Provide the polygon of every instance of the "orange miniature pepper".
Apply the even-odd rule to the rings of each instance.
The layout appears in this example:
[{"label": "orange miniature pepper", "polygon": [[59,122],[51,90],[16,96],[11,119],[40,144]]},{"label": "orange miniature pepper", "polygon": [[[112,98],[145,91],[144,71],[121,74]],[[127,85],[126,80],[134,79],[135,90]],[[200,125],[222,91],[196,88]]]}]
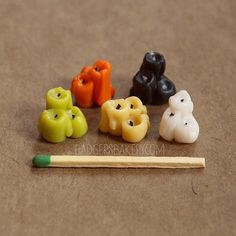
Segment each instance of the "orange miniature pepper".
[{"label": "orange miniature pepper", "polygon": [[77,104],[82,107],[91,107],[93,103],[94,103],[100,106],[106,101],[111,99],[114,95],[115,91],[111,84],[110,78],[111,70],[111,64],[107,61],[103,60],[99,60],[92,66],[87,66],[82,69],[80,74],[73,79],[71,89],[72,92],[75,96]]},{"label": "orange miniature pepper", "polygon": [[76,102],[80,107],[91,107],[93,104],[93,91],[94,85],[87,73],[83,73],[81,74],[80,74],[75,77],[72,82],[71,91],[75,96]]}]

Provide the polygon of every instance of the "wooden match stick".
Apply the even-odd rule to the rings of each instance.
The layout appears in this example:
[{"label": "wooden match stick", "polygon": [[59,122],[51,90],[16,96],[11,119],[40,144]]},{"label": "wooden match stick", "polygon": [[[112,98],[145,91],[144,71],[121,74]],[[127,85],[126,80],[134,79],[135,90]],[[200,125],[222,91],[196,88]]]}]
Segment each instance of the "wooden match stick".
[{"label": "wooden match stick", "polygon": [[101,167],[114,168],[201,168],[205,167],[205,158],[180,157],[167,157],[145,156],[86,156],[58,155],[36,155],[32,160],[34,167],[82,167],[97,168]]}]

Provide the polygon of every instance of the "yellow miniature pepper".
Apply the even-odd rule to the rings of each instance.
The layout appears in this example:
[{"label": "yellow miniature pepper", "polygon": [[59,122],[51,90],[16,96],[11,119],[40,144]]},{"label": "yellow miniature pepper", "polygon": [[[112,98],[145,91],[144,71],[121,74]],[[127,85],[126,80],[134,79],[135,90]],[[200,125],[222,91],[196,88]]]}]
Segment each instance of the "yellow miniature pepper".
[{"label": "yellow miniature pepper", "polygon": [[146,134],[149,127],[149,119],[147,115],[145,114],[140,114],[142,115],[138,115],[134,116],[135,115],[130,116],[129,120],[124,120],[122,123],[122,138],[127,141],[130,142],[138,142],[142,140]]},{"label": "yellow miniature pepper", "polygon": [[101,118],[99,126],[100,131],[106,133],[108,132],[114,135],[121,136],[125,140],[129,142],[138,142],[142,140],[146,134],[149,127],[149,118],[147,114],[147,110],[145,106],[144,106],[139,98],[133,96],[126,99],[109,100],[102,105],[101,112]]}]

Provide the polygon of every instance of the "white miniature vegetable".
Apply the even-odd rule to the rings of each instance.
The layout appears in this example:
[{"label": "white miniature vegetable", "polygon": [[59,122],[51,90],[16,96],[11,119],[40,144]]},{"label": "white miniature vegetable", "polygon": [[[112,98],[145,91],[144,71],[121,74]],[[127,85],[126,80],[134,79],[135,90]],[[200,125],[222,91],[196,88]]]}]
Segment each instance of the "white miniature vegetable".
[{"label": "white miniature vegetable", "polygon": [[160,136],[166,140],[169,141],[175,140],[176,142],[185,143],[192,143],[196,141],[198,137],[199,133],[199,126],[192,113],[193,109],[193,104],[190,96],[186,90],[182,90],[169,98],[169,106],[164,113],[161,120],[159,131]]}]

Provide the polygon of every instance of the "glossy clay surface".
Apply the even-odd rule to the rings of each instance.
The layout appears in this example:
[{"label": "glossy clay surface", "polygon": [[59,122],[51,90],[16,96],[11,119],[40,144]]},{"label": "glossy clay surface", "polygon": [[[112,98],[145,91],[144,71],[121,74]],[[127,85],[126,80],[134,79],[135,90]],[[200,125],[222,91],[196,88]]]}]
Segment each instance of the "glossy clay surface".
[{"label": "glossy clay surface", "polygon": [[165,76],[164,74],[166,67],[166,62],[164,56],[159,53],[151,51],[152,52],[147,52],[144,56],[142,64],[139,71],[136,74],[133,79],[133,85],[130,91],[130,95],[136,96],[140,98],[144,104],[160,105],[168,102],[169,97],[175,94],[176,90],[174,83]]},{"label": "glossy clay surface", "polygon": [[39,119],[38,124],[38,129],[41,135],[46,141],[54,143],[58,143],[64,141],[67,137],[74,138],[78,138],[82,136],[87,132],[88,128],[87,122],[85,117],[81,111],[78,107],[72,105],[72,98],[70,90],[66,90],[61,87],[51,89],[47,92],[46,99],[46,105],[47,109],[42,112]]},{"label": "glossy clay surface", "polygon": [[173,96],[169,98],[169,106],[164,113],[161,120],[159,131],[160,136],[169,141],[175,140],[176,142],[185,143],[191,143],[195,142],[198,137],[199,133],[199,126],[196,120],[192,114],[193,108],[193,104],[190,95],[184,89]]},{"label": "glossy clay surface", "polygon": [[138,142],[142,140],[146,134],[149,127],[149,118],[147,114],[147,109],[142,103],[139,98],[133,96],[126,99],[122,99],[110,100],[104,103],[101,109],[101,118],[99,126],[100,131],[107,133],[107,132],[118,136],[122,136],[123,139],[129,142]]},{"label": "glossy clay surface", "polygon": [[93,66],[85,66],[78,75],[73,78],[71,85],[71,90],[75,97],[76,102],[78,106],[83,107],[91,107],[95,105],[101,106],[104,102],[112,98],[115,94],[115,90],[112,86],[111,81],[111,65],[108,61],[104,60],[99,60],[95,62]]}]

